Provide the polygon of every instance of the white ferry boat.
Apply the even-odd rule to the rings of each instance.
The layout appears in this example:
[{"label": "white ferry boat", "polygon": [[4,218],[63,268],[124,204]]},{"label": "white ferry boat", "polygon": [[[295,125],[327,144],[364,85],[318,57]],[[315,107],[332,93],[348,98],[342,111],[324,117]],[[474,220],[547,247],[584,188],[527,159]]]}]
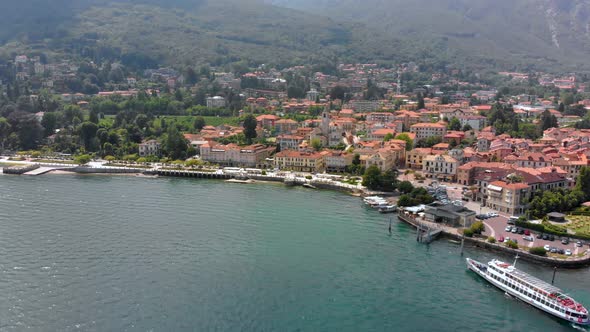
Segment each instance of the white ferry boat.
[{"label": "white ferry boat", "polygon": [[515,266],[495,259],[486,264],[481,263],[469,258],[466,259],[468,268],[508,294],[550,314],[570,322],[581,325],[589,325],[588,312],[585,307],[556,287],[515,268]]}]

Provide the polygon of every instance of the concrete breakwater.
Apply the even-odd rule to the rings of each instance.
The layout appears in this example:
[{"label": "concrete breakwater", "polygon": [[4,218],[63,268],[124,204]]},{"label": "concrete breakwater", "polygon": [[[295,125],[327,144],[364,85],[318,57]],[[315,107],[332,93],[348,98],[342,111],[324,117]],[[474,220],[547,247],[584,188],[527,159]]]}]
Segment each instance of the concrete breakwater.
[{"label": "concrete breakwater", "polygon": [[21,175],[39,168],[40,166],[36,164],[33,165],[28,165],[23,167],[17,166],[11,167],[7,167],[3,168],[3,174]]}]

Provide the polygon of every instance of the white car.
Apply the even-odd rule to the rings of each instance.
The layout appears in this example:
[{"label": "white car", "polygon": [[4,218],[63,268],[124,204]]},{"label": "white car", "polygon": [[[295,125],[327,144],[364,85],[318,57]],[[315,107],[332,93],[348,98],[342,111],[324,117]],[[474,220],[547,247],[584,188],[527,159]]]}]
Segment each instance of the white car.
[{"label": "white car", "polygon": [[492,212],[487,214],[491,217],[497,217],[500,215],[498,213]]},{"label": "white car", "polygon": [[505,229],[506,232],[511,232],[512,231],[512,227],[511,226],[507,226]]},{"label": "white car", "polygon": [[544,249],[549,252],[551,248],[548,244],[544,246]]},{"label": "white car", "polygon": [[570,256],[572,255],[572,251],[570,249],[566,249],[568,250],[565,250],[565,255]]},{"label": "white car", "polygon": [[510,241],[510,238],[508,237],[506,237],[504,242],[506,243]]}]

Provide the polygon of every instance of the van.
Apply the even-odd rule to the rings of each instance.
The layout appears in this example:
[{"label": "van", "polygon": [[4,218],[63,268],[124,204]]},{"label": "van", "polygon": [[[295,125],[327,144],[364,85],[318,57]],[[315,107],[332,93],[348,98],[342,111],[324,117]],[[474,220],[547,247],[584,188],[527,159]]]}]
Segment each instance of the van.
[{"label": "van", "polygon": [[510,216],[508,220],[508,224],[515,224],[516,222],[519,218],[519,217],[514,216]]}]

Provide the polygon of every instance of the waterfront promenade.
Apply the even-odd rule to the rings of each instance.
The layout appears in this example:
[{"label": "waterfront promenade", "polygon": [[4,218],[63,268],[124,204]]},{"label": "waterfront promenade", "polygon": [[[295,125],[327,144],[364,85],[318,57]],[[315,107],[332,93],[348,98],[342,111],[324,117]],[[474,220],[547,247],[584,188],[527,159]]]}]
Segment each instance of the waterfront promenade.
[{"label": "waterfront promenade", "polygon": [[426,221],[420,217],[413,215],[402,210],[398,214],[398,219],[416,228],[425,226],[431,229],[440,230],[446,236],[458,240],[462,240],[471,245],[489,250],[517,255],[529,261],[538,262],[554,266],[570,268],[581,268],[590,265],[590,254],[589,250],[583,249],[582,255],[565,258],[546,256],[545,257],[534,255],[528,252],[528,247],[525,249],[514,249],[506,247],[504,243],[491,243],[487,241],[486,237],[482,238],[474,237],[464,237],[462,233],[462,229],[451,227],[450,226]]}]

